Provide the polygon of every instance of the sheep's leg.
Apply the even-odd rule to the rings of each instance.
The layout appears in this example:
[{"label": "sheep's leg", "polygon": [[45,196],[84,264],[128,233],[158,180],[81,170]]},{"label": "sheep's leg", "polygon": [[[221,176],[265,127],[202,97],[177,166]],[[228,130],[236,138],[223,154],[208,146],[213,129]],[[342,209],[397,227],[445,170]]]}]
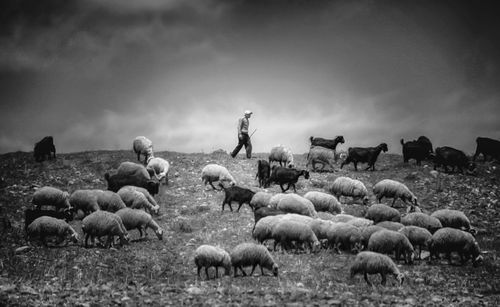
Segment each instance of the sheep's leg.
[{"label": "sheep's leg", "polygon": [[84,242],[85,240],[85,247],[88,248],[88,240],[90,236],[89,234],[86,234],[85,238]]},{"label": "sheep's leg", "polygon": [[262,265],[259,265],[261,270],[261,275],[264,276],[266,275],[264,272]]},{"label": "sheep's leg", "polygon": [[354,165],[355,171],[358,171],[357,166],[357,162],[354,162]]},{"label": "sheep's leg", "polygon": [[216,278],[218,278],[218,266],[215,266],[216,272]]},{"label": "sheep's leg", "polygon": [[380,276],[381,274],[382,279],[381,284],[385,286],[386,284],[386,274],[381,273]]},{"label": "sheep's leg", "polygon": [[208,270],[208,266],[206,266],[205,269],[206,274],[207,278],[207,280],[210,279]]},{"label": "sheep's leg", "polygon": [[201,266],[198,266],[197,269],[197,274],[199,278],[201,278],[200,274],[201,268]]},{"label": "sheep's leg", "polygon": [[246,272],[243,270],[242,266],[239,267],[243,275],[243,276],[247,276]]},{"label": "sheep's leg", "polygon": [[137,160],[140,161],[140,153],[141,152],[137,153]]},{"label": "sheep's leg", "polygon": [[140,239],[144,238],[143,237],[142,228],[143,227],[139,226],[137,228],[139,232],[140,236],[139,240]]},{"label": "sheep's leg", "polygon": [[256,268],[257,264],[253,264],[252,269],[250,275],[251,276],[253,276],[255,268]]},{"label": "sheep's leg", "polygon": [[366,272],[364,272],[364,278],[367,283],[369,286],[373,286],[371,282],[368,280],[368,276]]},{"label": "sheep's leg", "polygon": [[213,190],[217,190],[214,185],[213,185],[211,181],[207,182],[212,186]]}]

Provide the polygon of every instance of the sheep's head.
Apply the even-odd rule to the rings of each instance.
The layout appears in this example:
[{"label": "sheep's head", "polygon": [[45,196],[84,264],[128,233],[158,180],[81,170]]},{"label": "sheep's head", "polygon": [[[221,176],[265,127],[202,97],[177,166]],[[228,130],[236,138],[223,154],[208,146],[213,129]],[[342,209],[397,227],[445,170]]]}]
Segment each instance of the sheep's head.
[{"label": "sheep's head", "polygon": [[155,232],[155,233],[160,241],[161,240],[163,239],[163,234],[164,232],[162,228],[158,228]]},{"label": "sheep's head", "polygon": [[272,272],[274,276],[278,276],[278,266],[275,262],[272,267]]}]

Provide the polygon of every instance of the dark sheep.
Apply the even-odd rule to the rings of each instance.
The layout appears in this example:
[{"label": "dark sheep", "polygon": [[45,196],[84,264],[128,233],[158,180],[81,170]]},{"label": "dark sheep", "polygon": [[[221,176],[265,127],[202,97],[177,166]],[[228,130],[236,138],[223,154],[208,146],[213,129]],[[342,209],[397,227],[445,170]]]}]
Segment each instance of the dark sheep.
[{"label": "dark sheep", "polygon": [[475,140],[477,144],[476,151],[473,157],[473,161],[475,161],[478,155],[483,154],[484,159],[486,162],[487,158],[492,158],[500,162],[500,141],[489,138],[483,137],[479,137]]},{"label": "dark sheep", "polygon": [[257,179],[258,177],[259,186],[260,188],[264,187],[265,188],[269,187],[269,181],[271,170],[269,162],[265,160],[258,160],[257,163],[257,173],[255,178]]},{"label": "dark sheep", "polygon": [[326,148],[331,149],[335,151],[338,144],[339,143],[345,143],[344,137],[342,136],[337,136],[333,139],[327,139],[318,137],[314,138],[312,135],[310,138],[311,146],[320,146]]},{"label": "dark sheep", "polygon": [[25,230],[27,229],[28,225],[29,225],[36,219],[42,216],[46,216],[53,217],[59,219],[65,220],[67,222],[73,220],[73,215],[70,209],[67,209],[62,211],[48,210],[30,209],[26,209],[25,212]]},{"label": "dark sheep", "polygon": [[357,163],[368,163],[368,167],[365,170],[371,169],[373,172],[375,169],[375,163],[381,151],[387,152],[388,148],[386,143],[382,143],[376,147],[360,148],[362,147],[352,147],[348,149],[348,155],[345,161],[341,165],[341,169],[346,164],[353,163],[356,171],[357,171]]},{"label": "dark sheep", "polygon": [[117,174],[111,175],[106,172],[105,177],[108,184],[108,190],[116,192],[123,186],[130,185],[140,187],[147,189],[150,194],[154,196],[159,193],[159,188],[160,184],[157,180],[153,180],[144,166],[140,164],[129,162],[124,162],[119,166]]},{"label": "dark sheep", "polygon": [[272,216],[286,214],[286,212],[278,209],[274,209],[269,207],[262,207],[260,208],[259,208],[254,211],[254,217],[255,223],[251,233],[253,233],[255,226],[259,220],[263,218],[268,216]]},{"label": "dark sheep", "polygon": [[432,144],[428,138],[424,136],[420,136],[416,141],[409,141],[405,143],[403,139],[401,139],[402,148],[403,156],[404,163],[408,163],[409,159],[416,159],[416,165],[421,165],[421,161],[429,158],[433,152],[432,148]]},{"label": "dark sheep", "polygon": [[473,167],[465,153],[452,147],[445,146],[436,148],[435,152],[434,163],[434,171],[438,167],[442,166],[445,172],[448,172],[448,166],[450,166],[452,171],[456,169],[461,173],[463,173],[463,169],[472,170]]},{"label": "dark sheep", "polygon": [[54,143],[53,138],[52,136],[46,136],[40,141],[35,144],[34,149],[34,157],[37,162],[41,162],[45,160],[47,157],[50,161],[53,157],[55,160],[56,156],[56,151]]},{"label": "dark sheep", "polygon": [[[269,183],[274,183],[279,184],[281,188],[283,193],[287,191],[292,186],[296,193],[295,183],[297,183],[300,176],[304,176],[305,180],[310,178],[309,172],[306,170],[300,170],[277,166],[273,166],[271,173],[270,180],[269,178]],[[287,183],[287,187],[286,189],[282,186]]]},{"label": "dark sheep", "polygon": [[232,202],[238,202],[239,204],[237,211],[238,213],[242,205],[246,203],[253,209],[250,202],[255,194],[256,193],[248,189],[236,186],[231,186],[227,188],[221,183],[218,184],[225,193],[225,197],[222,204],[222,212],[226,204],[228,204],[231,211],[233,211],[232,206]]}]

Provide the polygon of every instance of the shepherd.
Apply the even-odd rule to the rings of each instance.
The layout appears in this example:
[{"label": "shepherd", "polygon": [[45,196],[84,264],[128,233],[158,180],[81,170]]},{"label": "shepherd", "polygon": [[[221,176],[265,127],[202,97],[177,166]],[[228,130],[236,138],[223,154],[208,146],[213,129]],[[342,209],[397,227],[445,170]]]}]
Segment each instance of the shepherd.
[{"label": "shepherd", "polygon": [[237,127],[238,137],[238,144],[232,152],[231,155],[234,159],[238,153],[244,145],[245,146],[246,154],[247,158],[250,159],[252,152],[252,146],[249,133],[249,119],[253,113],[252,111],[246,110],[243,117],[239,118]]}]

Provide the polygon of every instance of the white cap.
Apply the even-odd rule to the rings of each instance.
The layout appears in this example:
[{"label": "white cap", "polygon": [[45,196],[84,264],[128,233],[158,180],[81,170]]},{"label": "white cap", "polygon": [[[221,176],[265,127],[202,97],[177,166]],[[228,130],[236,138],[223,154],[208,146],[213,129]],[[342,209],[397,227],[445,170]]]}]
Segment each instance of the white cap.
[{"label": "white cap", "polygon": [[244,116],[245,115],[253,114],[253,112],[249,110],[245,110],[244,112]]}]

